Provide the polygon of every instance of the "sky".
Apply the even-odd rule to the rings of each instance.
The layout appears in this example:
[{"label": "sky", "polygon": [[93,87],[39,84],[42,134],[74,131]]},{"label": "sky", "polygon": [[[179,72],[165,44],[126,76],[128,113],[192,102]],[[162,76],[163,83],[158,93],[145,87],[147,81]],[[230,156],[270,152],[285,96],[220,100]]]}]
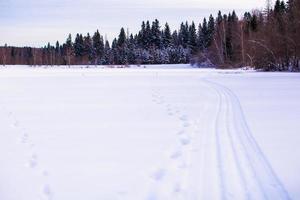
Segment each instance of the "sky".
[{"label": "sky", "polygon": [[77,33],[93,33],[97,30],[110,41],[119,34],[120,28],[123,27],[133,33],[138,31],[143,20],[153,20],[157,18],[161,23],[162,27],[166,21],[170,24],[172,30],[177,29],[182,21],[193,21],[197,24],[210,14],[216,15],[219,9],[224,13],[234,10],[241,16],[244,11],[250,11],[253,9],[263,9],[265,0],[187,0],[88,0],[0,0],[0,46],[7,44],[10,46],[33,46],[40,47],[46,45],[49,41],[52,45],[57,41],[64,42],[70,32],[73,36]]}]

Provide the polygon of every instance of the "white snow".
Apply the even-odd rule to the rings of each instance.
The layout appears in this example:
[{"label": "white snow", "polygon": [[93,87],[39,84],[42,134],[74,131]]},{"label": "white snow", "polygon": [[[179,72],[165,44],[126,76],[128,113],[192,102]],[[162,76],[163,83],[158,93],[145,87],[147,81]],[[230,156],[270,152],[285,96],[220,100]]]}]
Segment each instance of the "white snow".
[{"label": "white snow", "polygon": [[54,67],[36,67],[18,66],[0,67],[0,200],[84,200],[115,200],[119,199],[138,200],[143,199],[147,200],[250,199],[300,199],[300,179],[298,174],[300,167],[300,73],[268,73],[238,70],[195,69],[185,65],[164,65],[140,67],[134,66],[125,69],[97,68],[86,68],[80,65],[74,68]]}]

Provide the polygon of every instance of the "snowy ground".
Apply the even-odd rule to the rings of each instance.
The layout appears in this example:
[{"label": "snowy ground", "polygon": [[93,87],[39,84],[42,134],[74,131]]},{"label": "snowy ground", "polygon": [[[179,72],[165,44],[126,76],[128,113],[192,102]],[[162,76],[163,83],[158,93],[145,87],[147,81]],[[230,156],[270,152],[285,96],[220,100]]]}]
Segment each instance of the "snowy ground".
[{"label": "snowy ground", "polygon": [[288,73],[262,73],[237,70],[223,71],[204,69],[195,69],[182,65],[162,69],[158,66],[139,69],[80,69],[12,67],[8,68],[0,68],[0,200],[7,200],[135,200],[146,200],[251,199],[300,199],[300,134],[300,75]]}]

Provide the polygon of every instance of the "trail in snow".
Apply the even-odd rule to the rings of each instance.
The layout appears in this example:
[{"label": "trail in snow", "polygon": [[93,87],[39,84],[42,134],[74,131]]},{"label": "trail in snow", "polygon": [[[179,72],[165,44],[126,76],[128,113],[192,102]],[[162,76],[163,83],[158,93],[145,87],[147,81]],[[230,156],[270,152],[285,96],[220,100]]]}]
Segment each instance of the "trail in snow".
[{"label": "trail in snow", "polygon": [[[20,166],[15,169],[24,169],[28,174],[27,179],[19,184],[9,183],[12,189],[17,188],[34,197],[29,199],[53,200],[58,199],[128,199],[171,200],[242,199],[268,199],[272,200],[282,199],[287,200],[291,199],[289,195],[250,131],[238,98],[229,88],[215,82],[223,79],[211,78],[209,73],[201,73],[178,71],[148,71],[144,74],[139,72],[124,78],[132,72],[92,73],[79,71],[80,74],[62,75],[61,79],[57,79],[56,75],[34,74],[36,77],[47,75],[42,79],[35,79],[29,76],[32,85],[42,82],[41,87],[31,89],[33,93],[2,94],[9,97],[2,103],[3,111],[1,116],[10,127],[4,126],[8,134],[3,133],[4,143],[7,136],[11,148],[7,158],[11,155],[17,155],[12,163]],[[38,117],[32,116],[40,113],[39,107],[46,108],[48,117],[35,124]],[[48,122],[57,118],[54,130],[49,126],[42,135],[40,129],[35,127],[47,128]],[[45,91],[45,100],[29,98]],[[16,173],[6,169],[10,173],[8,177],[4,176],[3,180],[9,180]],[[51,108],[57,106],[68,107],[60,112]],[[79,83],[77,75],[84,76],[87,80]],[[28,108],[17,112],[10,108],[20,109],[19,105]],[[47,141],[45,136],[53,133],[55,137]],[[14,91],[14,86],[11,90],[4,87],[3,92]],[[32,183],[26,189],[24,183]],[[51,147],[51,152],[42,149]],[[113,129],[117,125],[121,125],[120,129]],[[31,88],[26,81],[25,88]],[[74,120],[79,126],[73,127]],[[276,141],[266,136],[266,140]],[[54,83],[60,81],[57,88]],[[10,85],[19,81],[10,81]],[[24,88],[17,85],[20,91]],[[34,112],[26,113],[29,109]],[[62,157],[52,155],[59,155],[63,153]]]},{"label": "trail in snow", "polygon": [[35,145],[31,140],[28,131],[23,127],[21,122],[17,119],[16,115],[11,111],[8,111],[5,107],[1,107],[4,114],[5,112],[7,116],[11,123],[11,127],[15,129],[16,131],[19,142],[29,154],[30,155],[27,159],[27,163],[24,165],[36,171],[36,173],[40,173],[40,176],[43,176],[45,181],[43,185],[41,185],[40,192],[37,192],[41,194],[41,199],[52,200],[54,195],[50,185],[47,182],[47,178],[49,174],[49,172],[45,169],[43,167],[39,166],[39,162],[38,155],[34,149]]},{"label": "trail in snow", "polygon": [[153,99],[152,101],[163,108],[168,116],[173,118],[173,120],[176,120],[176,123],[180,123],[180,128],[175,131],[177,136],[177,140],[175,144],[168,153],[166,159],[166,163],[162,166],[158,167],[150,176],[153,180],[153,185],[151,190],[146,198],[148,200],[171,199],[188,199],[188,177],[190,172],[188,168],[191,162],[190,152],[193,148],[191,142],[193,135],[193,131],[190,131],[190,129],[192,122],[190,122],[188,117],[177,108],[173,105],[166,101],[160,90],[154,89],[152,95]]},{"label": "trail in snow", "polygon": [[216,92],[219,98],[219,107],[215,127],[217,155],[219,165],[220,188],[222,196],[220,197],[223,199],[290,199],[290,198],[284,187],[276,175],[251,133],[243,113],[239,100],[231,90],[219,84],[206,80],[205,80]]},{"label": "trail in snow", "polygon": [[[146,198],[150,200],[169,199],[239,199],[290,199],[289,195],[270,165],[251,133],[249,129],[239,101],[233,92],[227,88],[221,85],[202,78],[202,81],[215,92],[217,97],[216,112],[210,112],[209,116],[215,119],[214,125],[209,127],[201,122],[200,118],[191,122],[188,115],[184,114],[178,108],[174,108],[164,97],[163,92],[157,90],[153,92],[153,102],[164,107],[169,116],[179,120],[181,124],[181,129],[177,130],[179,145],[175,144],[173,148],[174,150],[166,161],[151,176],[154,180],[152,190]],[[208,114],[206,110],[201,110],[202,116]],[[197,170],[202,171],[200,176],[196,176]],[[200,149],[195,151],[196,146]],[[198,184],[198,187],[193,184]]]}]

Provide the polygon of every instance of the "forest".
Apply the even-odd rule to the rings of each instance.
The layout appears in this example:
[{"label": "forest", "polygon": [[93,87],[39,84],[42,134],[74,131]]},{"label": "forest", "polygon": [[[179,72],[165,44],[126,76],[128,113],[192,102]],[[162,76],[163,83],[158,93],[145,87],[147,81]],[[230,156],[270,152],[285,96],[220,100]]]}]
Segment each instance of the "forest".
[{"label": "forest", "polygon": [[129,32],[122,27],[118,37],[111,42],[105,40],[98,30],[94,33],[83,35],[78,33],[73,37],[70,33],[63,45],[58,42],[53,45],[49,43],[42,48],[24,47],[17,47],[6,45],[0,47],[0,65],[7,65],[21,64],[34,66],[43,65],[119,65],[126,66],[132,64],[169,64],[190,63],[196,66],[202,67],[235,68],[247,66],[264,71],[300,71],[300,0],[294,0],[284,1],[276,0],[275,5],[268,4],[264,10],[247,11],[240,20],[235,11],[223,15],[220,10],[215,18],[212,14],[197,25],[195,22],[181,22],[179,30],[172,31],[168,23],[161,25],[157,19],[153,21],[143,21],[139,32],[135,34]]}]

